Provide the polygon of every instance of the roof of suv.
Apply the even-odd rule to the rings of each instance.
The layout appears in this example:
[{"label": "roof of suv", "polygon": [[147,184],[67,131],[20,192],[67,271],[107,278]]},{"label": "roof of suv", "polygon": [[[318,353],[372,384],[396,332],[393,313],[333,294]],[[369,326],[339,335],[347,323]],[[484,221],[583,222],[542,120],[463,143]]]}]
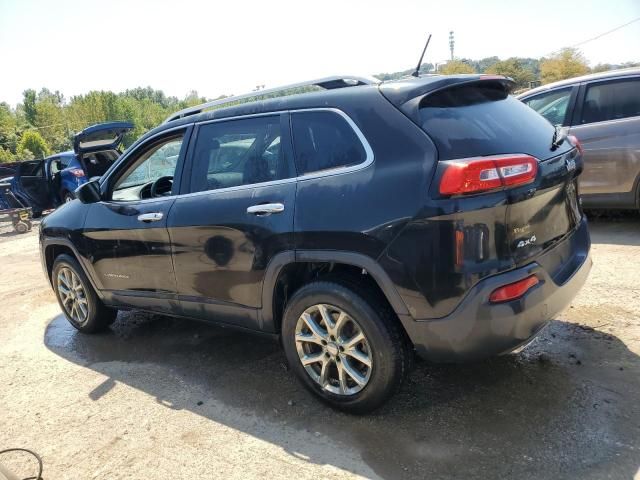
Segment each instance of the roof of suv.
[{"label": "roof of suv", "polygon": [[[230,105],[213,109],[204,104],[192,108],[202,107],[202,111],[196,112],[180,118],[173,116],[163,124],[180,125],[184,119],[188,119],[188,123],[198,122],[211,119],[277,111],[281,110],[319,107],[324,105],[325,101],[341,97],[346,91],[350,95],[381,89],[387,98],[394,102],[402,103],[404,99],[412,98],[458,83],[490,79],[510,83],[512,79],[497,75],[471,74],[448,75],[431,74],[418,77],[410,77],[384,82],[346,86],[338,88],[333,87],[325,90],[255,100],[233,104],[235,97],[228,97]],[[256,92],[254,97],[259,97],[262,92]]]},{"label": "roof of suv", "polygon": [[260,99],[261,92],[256,92],[254,98],[244,103],[234,103],[234,97],[229,97],[229,106],[217,106],[211,110],[207,103],[187,109],[188,113],[184,116],[179,116],[180,111],[173,115],[166,121],[139,138],[134,145],[159,132],[183,125],[211,120],[299,109],[342,107],[347,104],[361,105],[367,101],[367,97],[382,92],[387,99],[398,106],[410,99],[459,83],[460,84],[482,80],[494,80],[511,86],[513,82],[510,78],[497,75],[471,74],[462,74],[458,75],[424,75],[383,82],[343,86],[339,88],[332,87],[324,90]]},{"label": "roof of suv", "polygon": [[604,79],[621,77],[633,75],[640,75],[640,67],[632,67],[630,68],[620,69],[603,72],[594,73],[550,83],[524,92],[517,97],[520,98],[526,97],[535,94],[554,89],[559,87],[568,86],[587,81]]}]

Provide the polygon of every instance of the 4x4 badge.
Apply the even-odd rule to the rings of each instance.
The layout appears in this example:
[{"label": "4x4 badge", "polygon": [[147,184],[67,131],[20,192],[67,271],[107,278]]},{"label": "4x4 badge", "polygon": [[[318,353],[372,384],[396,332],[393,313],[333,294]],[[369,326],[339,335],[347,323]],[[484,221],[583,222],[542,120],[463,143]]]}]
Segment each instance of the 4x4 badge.
[{"label": "4x4 badge", "polygon": [[527,239],[521,240],[520,240],[517,245],[517,248],[522,248],[535,243],[537,239],[535,235],[534,235]]}]

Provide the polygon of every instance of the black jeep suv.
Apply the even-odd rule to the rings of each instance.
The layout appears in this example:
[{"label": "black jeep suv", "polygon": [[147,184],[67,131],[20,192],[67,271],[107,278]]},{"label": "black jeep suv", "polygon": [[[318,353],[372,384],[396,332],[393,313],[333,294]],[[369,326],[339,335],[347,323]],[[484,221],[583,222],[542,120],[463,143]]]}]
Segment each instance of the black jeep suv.
[{"label": "black jeep suv", "polygon": [[[43,220],[40,235],[43,266],[67,318],[81,332],[94,332],[113,323],[118,309],[138,309],[211,322],[267,334],[281,341],[292,370],[309,390],[338,409],[365,413],[387,401],[409,371],[415,352],[433,362],[467,361],[510,352],[528,341],[572,300],[586,278],[591,265],[587,224],[579,204],[576,178],[582,170],[581,148],[574,138],[566,138],[535,111],[510,96],[511,79],[493,76],[463,75],[425,77],[382,83],[355,77],[334,77],[285,88],[281,93],[303,86],[316,91],[267,99],[235,97],[181,111],[136,141],[102,177],[78,188],[75,199]],[[94,152],[107,144],[111,149],[122,133],[108,126],[83,142]]]}]

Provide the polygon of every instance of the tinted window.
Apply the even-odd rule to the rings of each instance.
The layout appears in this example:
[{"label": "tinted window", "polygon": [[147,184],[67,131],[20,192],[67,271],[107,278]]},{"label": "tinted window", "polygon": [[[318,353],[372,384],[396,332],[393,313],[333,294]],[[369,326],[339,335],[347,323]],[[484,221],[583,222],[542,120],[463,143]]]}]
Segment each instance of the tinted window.
[{"label": "tinted window", "polygon": [[42,161],[28,161],[20,164],[20,175],[25,176],[44,176],[44,168],[43,170],[44,162]]},{"label": "tinted window", "polygon": [[288,178],[294,176],[281,142],[280,116],[268,116],[212,123],[203,125],[199,128],[195,151],[192,184],[192,191],[212,190],[237,186],[261,183]]},{"label": "tinted window", "polygon": [[640,79],[636,78],[634,79],[623,80],[607,83],[602,83],[590,85],[587,88],[582,114],[581,123],[588,123],[620,119],[635,116],[640,116]]},{"label": "tinted window", "polygon": [[501,85],[487,82],[481,84],[465,85],[451,88],[429,95],[422,102],[420,108],[421,127],[428,133],[435,143],[441,160],[509,153],[524,153],[543,159],[558,155],[571,148],[569,142],[564,142],[560,148],[552,152],[551,144],[555,128],[541,116],[518,100],[508,95]]},{"label": "tinted window", "polygon": [[572,89],[568,88],[542,94],[522,101],[544,117],[553,125],[563,125],[570,100]]},{"label": "tinted window", "polygon": [[352,128],[342,116],[334,112],[319,111],[293,113],[292,118],[294,148],[298,172],[302,175],[307,173],[360,164],[366,160],[366,153],[362,143]]}]

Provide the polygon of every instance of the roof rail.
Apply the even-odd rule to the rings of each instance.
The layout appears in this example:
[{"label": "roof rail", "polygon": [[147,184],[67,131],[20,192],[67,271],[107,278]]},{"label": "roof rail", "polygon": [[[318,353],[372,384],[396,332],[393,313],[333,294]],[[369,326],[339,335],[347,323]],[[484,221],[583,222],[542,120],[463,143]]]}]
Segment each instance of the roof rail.
[{"label": "roof rail", "polygon": [[381,82],[373,77],[349,76],[331,76],[324,78],[306,81],[272,88],[249,92],[244,94],[222,98],[184,109],[173,114],[166,119],[165,123],[199,113],[209,108],[222,105],[244,99],[263,96],[296,88],[310,86],[316,86],[328,89],[333,89],[353,86],[366,85],[374,85]]}]

